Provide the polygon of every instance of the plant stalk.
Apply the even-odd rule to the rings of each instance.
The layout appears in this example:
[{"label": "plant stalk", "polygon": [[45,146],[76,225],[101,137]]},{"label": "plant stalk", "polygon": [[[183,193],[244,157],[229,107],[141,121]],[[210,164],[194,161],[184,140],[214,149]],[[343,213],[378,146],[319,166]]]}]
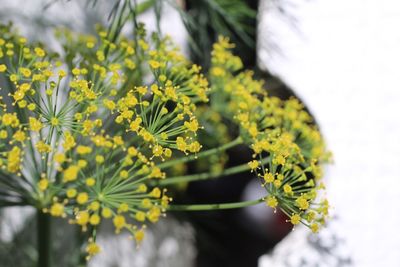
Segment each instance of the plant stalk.
[{"label": "plant stalk", "polygon": [[259,199],[247,201],[239,202],[228,203],[212,204],[204,204],[182,205],[170,205],[167,209],[171,211],[208,211],[215,210],[232,209],[241,208],[258,204],[264,201],[264,198],[259,198]]},{"label": "plant stalk", "polygon": [[49,214],[46,214],[39,210],[37,212],[37,238],[38,256],[37,267],[50,267],[50,258],[51,252],[50,253],[51,246],[50,248],[51,228],[51,219]]},{"label": "plant stalk", "polygon": [[[217,178],[235,174],[250,170],[250,166],[246,163],[234,167],[228,168],[219,173],[215,173],[209,172],[195,174],[189,175],[179,176],[167,178],[163,180],[157,181],[155,184],[158,186],[162,186],[179,183],[186,182],[200,181],[202,180],[215,179]],[[265,164],[267,161],[268,163],[269,157],[262,159],[261,164]]]},{"label": "plant stalk", "polygon": [[237,137],[237,138],[230,142],[219,147],[200,152],[200,153],[188,156],[183,157],[163,163],[162,163],[156,166],[160,168],[160,169],[164,169],[175,165],[181,163],[189,162],[197,159],[205,157],[224,151],[237,145],[242,144],[243,140],[241,137]]}]

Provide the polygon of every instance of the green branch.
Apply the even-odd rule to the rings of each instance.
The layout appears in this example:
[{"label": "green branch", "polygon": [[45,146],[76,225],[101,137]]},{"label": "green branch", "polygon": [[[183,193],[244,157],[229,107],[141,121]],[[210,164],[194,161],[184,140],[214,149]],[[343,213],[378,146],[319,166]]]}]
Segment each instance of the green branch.
[{"label": "green branch", "polygon": [[167,209],[170,211],[206,211],[215,210],[232,209],[241,208],[256,205],[262,202],[264,202],[264,198],[260,198],[256,200],[245,201],[241,202],[226,203],[214,204],[204,204],[182,205],[170,205]]},{"label": "green branch", "polygon": [[[230,175],[239,173],[250,170],[250,166],[246,163],[241,165],[240,165],[226,169],[223,171],[219,173],[206,172],[204,173],[189,175],[173,177],[158,181],[158,182],[155,184],[159,186],[163,185],[167,185],[184,182],[190,182],[217,178]],[[267,157],[262,160],[260,164],[264,164],[268,162],[269,158]]]},{"label": "green branch", "polygon": [[192,155],[183,157],[173,160],[157,165],[160,169],[165,169],[174,165],[181,163],[189,162],[195,160],[215,154],[226,150],[242,143],[243,141],[241,137],[237,137],[237,138],[230,142],[226,144],[216,148],[211,149]]}]

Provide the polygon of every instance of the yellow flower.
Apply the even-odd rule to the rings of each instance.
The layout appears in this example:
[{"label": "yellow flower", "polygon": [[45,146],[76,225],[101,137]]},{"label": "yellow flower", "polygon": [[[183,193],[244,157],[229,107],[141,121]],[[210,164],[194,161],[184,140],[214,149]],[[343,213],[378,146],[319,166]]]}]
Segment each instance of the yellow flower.
[{"label": "yellow flower", "polygon": [[86,225],[88,224],[90,216],[88,212],[86,211],[79,211],[76,215],[76,222],[77,224],[82,226],[85,230],[86,229]]},{"label": "yellow flower", "polygon": [[270,207],[275,209],[278,205],[278,202],[275,196],[268,196],[266,200],[266,204]]},{"label": "yellow flower", "polygon": [[58,75],[61,79],[62,78],[66,76],[68,74],[63,70],[59,70]]},{"label": "yellow flower", "polygon": [[286,161],[284,157],[282,155],[278,155],[273,159],[273,163],[276,164],[280,165],[284,165]]},{"label": "yellow flower", "polygon": [[5,72],[7,70],[7,66],[3,64],[0,64],[0,72]]},{"label": "yellow flower", "polygon": [[31,70],[27,68],[19,68],[19,72],[25,77],[27,78],[31,76]]},{"label": "yellow flower", "polygon": [[300,223],[301,219],[300,215],[297,214],[293,214],[290,218],[290,222],[294,225],[296,225]]},{"label": "yellow flower", "polygon": [[177,149],[183,151],[184,153],[187,149],[187,145],[185,141],[182,137],[177,137],[176,142]]},{"label": "yellow flower", "polygon": [[38,120],[36,118],[30,117],[29,118],[29,124],[32,131],[40,131],[43,127],[42,123]]},{"label": "yellow flower", "polygon": [[87,146],[79,145],[76,150],[78,154],[82,154],[82,155],[91,153],[92,152],[92,148]]},{"label": "yellow flower", "polygon": [[5,113],[2,117],[2,121],[5,126],[10,126],[14,128],[18,127],[20,123],[19,124],[19,120],[16,114],[14,112],[13,114],[9,113]]},{"label": "yellow flower", "polygon": [[124,179],[128,178],[129,174],[129,172],[125,170],[122,170],[120,173],[120,177]]},{"label": "yellow flower", "polygon": [[160,189],[156,187],[156,188],[153,189],[149,194],[150,196],[156,198],[160,198],[161,196],[161,191]]},{"label": "yellow flower", "polygon": [[155,145],[152,150],[153,154],[155,157],[159,157],[163,155],[163,148],[159,145]]},{"label": "yellow flower", "polygon": [[297,206],[302,210],[305,210],[309,208],[309,204],[307,200],[304,196],[301,196],[297,198],[296,201]]},{"label": "yellow flower", "polygon": [[137,230],[134,234],[134,238],[137,243],[140,244],[140,243],[143,239],[145,234],[143,229],[139,229],[141,230]]},{"label": "yellow flower", "polygon": [[115,102],[111,101],[113,100],[104,99],[103,102],[104,106],[108,109],[112,111],[113,110],[117,107],[116,106]]},{"label": "yellow flower", "polygon": [[160,68],[160,64],[159,62],[154,60],[151,60],[148,62],[151,67],[151,68],[156,69]]},{"label": "yellow flower", "polygon": [[249,161],[248,165],[252,171],[256,170],[259,166],[259,162],[256,160],[254,160],[250,162]]},{"label": "yellow flower", "polygon": [[34,103],[30,103],[32,104],[28,104],[28,106],[27,106],[30,111],[31,111],[35,110],[36,106]]},{"label": "yellow flower", "polygon": [[283,188],[283,189],[285,193],[290,195],[293,194],[292,188],[289,184],[285,184]]},{"label": "yellow flower", "polygon": [[193,119],[189,122],[184,122],[184,126],[190,131],[195,132],[199,129],[199,125],[197,120],[195,119]]},{"label": "yellow flower", "polygon": [[78,162],[77,166],[82,169],[83,167],[84,169],[87,165],[89,163],[85,160],[83,159],[79,159],[81,160],[78,160]]},{"label": "yellow flower", "polygon": [[50,124],[53,126],[58,126],[59,124],[59,119],[55,117],[52,117],[50,121]]},{"label": "yellow flower", "polygon": [[154,223],[158,221],[161,214],[161,211],[159,207],[153,206],[149,211],[147,216],[149,220],[150,221]]},{"label": "yellow flower", "polygon": [[64,133],[65,139],[63,146],[66,151],[70,150],[72,148],[76,145],[74,137],[72,136],[70,132],[66,132]]},{"label": "yellow flower", "polygon": [[64,216],[65,212],[64,214],[64,205],[60,203],[53,203],[50,209],[50,214],[55,217],[60,217]]},{"label": "yellow flower", "polygon": [[60,164],[62,164],[66,159],[66,158],[65,154],[61,153],[58,153],[54,155],[54,161]]},{"label": "yellow flower", "polygon": [[144,222],[146,218],[146,214],[144,212],[140,211],[138,211],[135,215],[135,219],[140,222]]},{"label": "yellow flower", "polygon": [[78,173],[80,169],[80,167],[76,165],[72,165],[68,167],[64,172],[63,182],[68,182],[76,180],[77,178]]},{"label": "yellow flower", "polygon": [[164,156],[167,156],[165,157],[170,158],[172,155],[172,150],[168,148],[167,147],[164,151]]},{"label": "yellow flower", "polygon": [[26,140],[26,136],[25,132],[24,132],[20,130],[19,130],[13,135],[13,139],[17,141],[22,143]]},{"label": "yellow flower", "polygon": [[40,191],[44,191],[48,188],[49,182],[49,180],[45,178],[42,178],[38,183],[38,187]]},{"label": "yellow flower", "polygon": [[38,47],[34,48],[34,50],[35,54],[39,57],[44,57],[46,55],[44,50]]},{"label": "yellow flower", "polygon": [[77,190],[74,188],[69,188],[66,192],[67,197],[70,198],[74,198],[77,194]]},{"label": "yellow flower", "polygon": [[8,159],[7,169],[9,172],[14,173],[18,172],[20,170],[21,158],[21,150],[19,147],[15,146],[14,146],[10,152],[8,154],[7,161]]},{"label": "yellow flower", "polygon": [[0,133],[0,139],[6,139],[8,136],[8,134],[6,130],[1,130]]},{"label": "yellow flower", "polygon": [[89,199],[89,195],[85,192],[81,192],[83,193],[79,193],[76,198],[77,203],[83,205],[81,204],[85,204]]},{"label": "yellow flower", "polygon": [[90,217],[89,222],[91,225],[98,225],[100,223],[101,219],[99,215],[95,213],[96,214],[92,214]]},{"label": "yellow flower", "polygon": [[126,224],[124,216],[120,215],[116,215],[113,220],[113,223],[116,229],[116,233],[119,233],[122,228],[126,226]]},{"label": "yellow flower", "polygon": [[217,77],[224,76],[225,72],[225,70],[223,68],[219,67],[215,67],[211,68],[211,73],[212,75]]},{"label": "yellow flower", "polygon": [[112,214],[112,213],[111,209],[110,209],[106,207],[105,206],[102,210],[102,216],[105,218],[111,218]]},{"label": "yellow flower", "polygon": [[121,203],[118,209],[119,214],[120,213],[127,212],[129,209],[129,207],[127,203]]},{"label": "yellow flower", "polygon": [[94,178],[87,178],[85,181],[87,186],[89,186],[90,187],[95,185],[96,181]]},{"label": "yellow flower", "polygon": [[132,122],[131,122],[130,126],[130,130],[136,132],[138,131],[141,123],[142,123],[142,119],[141,118],[137,118]]},{"label": "yellow flower", "polygon": [[99,246],[94,242],[92,241],[91,243],[90,241],[86,247],[86,251],[88,254],[88,259],[89,259],[93,256],[99,253],[101,250],[100,246]]},{"label": "yellow flower", "polygon": [[100,164],[104,162],[104,160],[105,160],[103,156],[99,155],[98,154],[95,158],[95,161]]},{"label": "yellow flower", "polygon": [[39,153],[47,153],[51,152],[52,149],[50,145],[45,143],[46,142],[40,141],[36,144],[36,147]]},{"label": "yellow flower", "polygon": [[272,173],[266,172],[268,173],[265,173],[263,177],[265,182],[268,183],[272,183],[274,180],[274,175]]}]

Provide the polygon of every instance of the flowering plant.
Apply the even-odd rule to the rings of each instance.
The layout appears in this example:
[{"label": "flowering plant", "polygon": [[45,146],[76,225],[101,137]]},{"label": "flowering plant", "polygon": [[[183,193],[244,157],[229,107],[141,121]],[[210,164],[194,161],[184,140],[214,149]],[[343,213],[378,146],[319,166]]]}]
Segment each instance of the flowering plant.
[{"label": "flowering plant", "polygon": [[[43,224],[49,221],[48,215],[65,218],[90,233],[86,246],[87,259],[102,250],[96,242],[96,229],[105,220],[111,220],[116,232],[129,231],[137,244],[143,240],[146,224],[156,223],[170,210],[205,210],[239,208],[264,202],[273,209],[281,209],[293,225],[303,223],[316,233],[328,214],[328,201],[319,199],[318,190],[323,189],[321,164],[327,160],[327,152],[320,133],[299,101],[295,99],[285,101],[267,95],[262,82],[254,79],[252,71],[242,70],[242,61],[230,51],[234,45],[222,36],[212,49],[210,73],[203,74],[200,67],[191,63],[179,51],[170,38],[155,33],[148,37],[143,26],[135,21],[135,30],[132,40],[120,34],[121,24],[116,14],[108,29],[98,28],[96,36],[77,34],[64,29],[56,32],[63,49],[57,54],[39,43],[32,43],[18,34],[11,25],[0,26],[0,77],[6,84],[0,91],[0,206],[29,205],[36,208]],[[165,187],[180,183],[219,177],[245,171],[253,172],[265,189],[265,197],[251,201],[197,205],[173,205]],[[237,145],[245,145],[253,151],[253,159],[247,164],[205,173],[174,176],[171,167],[217,155]],[[200,135],[203,130],[218,138],[213,147],[203,150]],[[226,122],[234,124],[239,129],[239,135],[232,139],[227,135]],[[47,266],[45,254],[39,250],[39,266]]]}]

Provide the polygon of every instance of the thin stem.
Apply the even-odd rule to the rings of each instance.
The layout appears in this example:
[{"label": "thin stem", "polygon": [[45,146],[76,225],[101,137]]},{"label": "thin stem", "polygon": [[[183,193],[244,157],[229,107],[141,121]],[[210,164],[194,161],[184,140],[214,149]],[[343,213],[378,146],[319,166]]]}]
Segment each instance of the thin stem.
[{"label": "thin stem", "polygon": [[40,210],[38,210],[37,213],[37,237],[38,255],[38,259],[37,266],[40,267],[50,267],[50,254],[51,256],[50,249],[50,243],[51,223],[50,221],[51,219],[49,215],[44,213]]},{"label": "thin stem", "polygon": [[228,203],[212,204],[204,204],[182,205],[170,205],[167,209],[171,211],[206,211],[215,210],[232,209],[241,208],[256,205],[264,201],[264,198],[259,198],[259,199],[247,201],[239,202]]},{"label": "thin stem", "polygon": [[242,143],[243,141],[241,137],[240,136],[238,137],[232,141],[219,147],[211,149],[201,152],[197,154],[179,158],[174,160],[168,161],[157,166],[161,169],[164,169],[175,165],[181,163],[189,162],[194,160],[212,155],[226,150]]},{"label": "thin stem", "polygon": [[[239,173],[250,170],[249,164],[245,163],[246,164],[239,165],[234,167],[228,168],[223,171],[219,173],[206,172],[204,173],[189,175],[173,177],[162,180],[156,182],[156,185],[160,186],[161,185],[166,185],[184,182],[190,182],[217,178],[230,175]],[[268,158],[264,158],[261,162],[261,164],[266,164],[264,163],[268,162]]]},{"label": "thin stem", "polygon": [[77,253],[77,259],[78,265],[79,267],[83,267],[87,266],[86,254],[80,249],[80,248],[85,242],[87,238],[85,233],[83,233],[80,227],[76,227],[76,247],[79,248]]}]

